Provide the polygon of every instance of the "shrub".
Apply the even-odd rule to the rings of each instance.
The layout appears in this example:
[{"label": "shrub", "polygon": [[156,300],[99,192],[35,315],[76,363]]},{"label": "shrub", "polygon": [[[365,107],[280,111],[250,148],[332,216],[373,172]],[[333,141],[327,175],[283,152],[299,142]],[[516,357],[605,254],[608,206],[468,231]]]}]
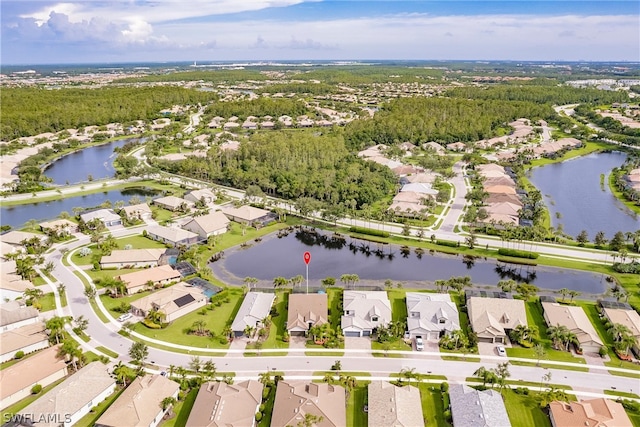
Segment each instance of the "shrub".
[{"label": "shrub", "polygon": [[449,389],[449,386],[447,382],[442,382],[444,383],[441,383],[440,389],[443,393],[447,393]]},{"label": "shrub", "polygon": [[23,351],[19,351],[15,353],[14,358],[14,359],[18,359],[18,360],[24,357],[24,355],[25,355]]},{"label": "shrub", "polygon": [[532,252],[506,248],[501,248],[497,251],[499,255],[530,259],[537,259],[539,256],[539,254]]},{"label": "shrub", "polygon": [[517,387],[514,391],[515,393],[524,395],[528,395],[530,391],[528,388],[524,387]]},{"label": "shrub", "polygon": [[263,402],[262,404],[260,404],[259,408],[259,412],[264,412],[266,406]]},{"label": "shrub", "polygon": [[270,391],[270,387],[264,387],[262,393],[262,397],[263,401],[267,399],[268,399]]},{"label": "shrub", "polygon": [[454,247],[458,247],[459,245],[459,243],[458,242],[442,240],[436,240],[436,244],[440,246]]},{"label": "shrub", "polygon": [[444,413],[444,417],[447,422],[451,423],[453,421],[451,411],[449,410],[445,410]]},{"label": "shrub", "polygon": [[612,267],[615,271],[619,273],[640,274],[640,262],[635,260],[629,263],[614,263]]},{"label": "shrub", "polygon": [[144,325],[151,329],[161,329],[161,325],[159,325],[147,319],[144,319],[142,322]]},{"label": "shrub", "polygon": [[350,232],[380,237],[384,237],[385,238],[390,236],[389,232],[362,227],[353,226],[351,227],[350,228]]},{"label": "shrub", "polygon": [[38,384],[35,384],[31,389],[31,394],[39,394],[42,390],[42,385]]},{"label": "shrub", "polygon": [[262,413],[261,412],[257,412],[255,415],[255,420],[259,422],[263,417]]},{"label": "shrub", "polygon": [[227,337],[223,336],[219,338],[219,343],[223,345],[224,345],[228,344],[228,340]]}]

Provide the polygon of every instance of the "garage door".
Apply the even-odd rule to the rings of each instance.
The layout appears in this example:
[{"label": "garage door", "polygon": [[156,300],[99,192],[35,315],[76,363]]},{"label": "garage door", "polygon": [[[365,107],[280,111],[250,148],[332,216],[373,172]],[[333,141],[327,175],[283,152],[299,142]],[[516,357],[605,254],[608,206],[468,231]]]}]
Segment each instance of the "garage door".
[{"label": "garage door", "polygon": [[363,336],[369,336],[371,335],[371,331],[363,331],[362,337]]},{"label": "garage door", "polygon": [[356,331],[345,331],[345,337],[360,337],[360,332]]}]

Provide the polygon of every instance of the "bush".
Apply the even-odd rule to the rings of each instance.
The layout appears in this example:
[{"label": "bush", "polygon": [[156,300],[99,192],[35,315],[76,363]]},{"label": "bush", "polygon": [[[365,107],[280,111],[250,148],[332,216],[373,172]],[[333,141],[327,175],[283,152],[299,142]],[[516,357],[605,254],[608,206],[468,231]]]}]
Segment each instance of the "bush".
[{"label": "bush", "polygon": [[459,243],[458,242],[442,240],[436,240],[436,244],[440,246],[455,247],[459,247]]},{"label": "bush", "polygon": [[640,274],[640,262],[635,260],[629,263],[614,263],[612,267],[615,271],[619,273]]},{"label": "bush", "polygon": [[389,232],[367,228],[361,227],[354,226],[350,227],[350,232],[380,237],[384,237],[385,238],[390,236]]},{"label": "bush", "polygon": [[161,329],[161,325],[159,325],[147,319],[144,319],[142,322],[144,325],[151,329]]},{"label": "bush", "polygon": [[14,358],[15,359],[19,360],[19,359],[23,358],[25,354],[24,353],[23,351],[19,351],[15,353]]},{"label": "bush", "polygon": [[263,414],[261,412],[257,412],[255,415],[255,419],[258,423],[263,417]]},{"label": "bush", "polygon": [[42,390],[42,385],[38,384],[35,384],[31,389],[31,394],[39,394]]},{"label": "bush", "polygon": [[262,397],[263,401],[267,400],[269,396],[270,391],[270,387],[266,386],[263,389],[262,393]]},{"label": "bush", "polygon": [[532,252],[528,251],[524,251],[506,248],[501,248],[497,251],[499,255],[530,259],[537,259],[539,256],[539,254]]},{"label": "bush", "polygon": [[219,338],[219,343],[223,345],[224,345],[228,344],[228,340],[226,336],[223,336]]},{"label": "bush", "polygon": [[449,388],[449,386],[447,382],[442,382],[440,388],[441,392],[446,393],[448,392]]},{"label": "bush", "polygon": [[524,387],[518,387],[513,391],[517,394],[526,395],[528,395],[530,391],[528,388]]},{"label": "bush", "polygon": [[444,417],[447,422],[451,423],[453,421],[451,411],[449,410],[445,410],[444,413]]},{"label": "bush", "polygon": [[259,408],[259,412],[264,412],[266,406],[263,402],[262,404],[260,404]]}]

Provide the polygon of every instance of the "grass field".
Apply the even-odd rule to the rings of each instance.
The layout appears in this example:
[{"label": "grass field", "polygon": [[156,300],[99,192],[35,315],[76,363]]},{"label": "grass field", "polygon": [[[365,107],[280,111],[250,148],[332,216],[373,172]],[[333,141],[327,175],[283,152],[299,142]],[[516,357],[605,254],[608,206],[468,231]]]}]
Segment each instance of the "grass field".
[{"label": "grass field", "polygon": [[452,424],[447,421],[444,414],[445,409],[444,407],[443,396],[438,384],[430,384],[422,383],[418,385],[421,395],[421,399],[423,414],[425,421],[425,425],[430,426],[437,426],[442,427],[451,426]]},{"label": "grass field", "polygon": [[520,395],[509,389],[503,389],[503,397],[509,418],[513,427],[528,427],[532,426],[539,427],[551,427],[551,423],[549,417],[544,413],[537,400],[531,395]]},{"label": "grass field", "polygon": [[347,427],[359,427],[368,425],[368,414],[364,411],[364,407],[367,403],[368,381],[359,381],[357,386],[352,390],[348,399],[346,408],[347,414]]},{"label": "grass field", "polygon": [[160,424],[163,427],[185,427],[190,413],[192,409],[199,390],[198,387],[190,390],[185,397],[183,401],[178,401],[174,407],[173,411],[176,415],[172,418]]},{"label": "grass field", "polygon": [[[132,249],[167,248],[164,244],[145,237],[140,234],[132,236],[116,239],[118,246],[116,249],[124,249],[126,245],[131,245]],[[88,265],[92,264],[94,256],[102,256],[102,251],[97,248],[96,245],[91,245],[87,247],[93,251],[90,255],[84,256],[80,256],[80,251],[76,251],[71,258],[72,262],[78,265]]]}]

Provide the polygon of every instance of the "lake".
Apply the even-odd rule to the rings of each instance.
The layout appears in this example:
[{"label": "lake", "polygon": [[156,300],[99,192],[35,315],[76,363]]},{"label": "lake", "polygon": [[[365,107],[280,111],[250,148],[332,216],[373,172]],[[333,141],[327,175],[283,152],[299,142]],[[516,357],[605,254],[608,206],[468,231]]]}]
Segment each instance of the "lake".
[{"label": "lake", "polygon": [[237,247],[226,251],[223,259],[209,264],[216,276],[228,283],[242,284],[243,277],[253,277],[270,282],[277,276],[290,278],[299,274],[305,276],[303,253],[308,250],[312,256],[309,266],[309,279],[317,285],[320,280],[329,276],[334,277],[339,281],[342,274],[358,274],[361,285],[367,281],[383,281],[387,279],[403,282],[405,287],[425,287],[425,281],[432,282],[439,279],[447,279],[453,276],[471,276],[474,285],[494,286],[502,279],[512,278],[519,281],[528,281],[543,289],[571,289],[586,293],[603,293],[607,286],[602,275],[575,270],[540,266],[536,267],[499,263],[495,260],[477,259],[473,260],[460,256],[426,252],[419,257],[413,249],[403,254],[400,246],[374,243],[347,237],[343,242],[332,240],[331,234],[317,234],[296,231],[282,237],[275,234],[268,235],[259,243],[255,242],[248,248]]},{"label": "lake", "polygon": [[[609,153],[596,153],[545,166],[533,168],[530,174],[530,181],[541,191],[546,205],[550,213],[552,225],[556,227],[561,223],[565,233],[575,237],[583,230],[587,231],[590,241],[594,238],[597,232],[603,231],[609,240],[617,231],[632,232],[640,229],[640,217],[630,210],[611,193],[608,186],[608,178],[611,170],[622,165],[627,155],[618,151]],[[600,183],[601,173],[606,175],[603,187]],[[559,212],[560,218],[556,217]]]}]

